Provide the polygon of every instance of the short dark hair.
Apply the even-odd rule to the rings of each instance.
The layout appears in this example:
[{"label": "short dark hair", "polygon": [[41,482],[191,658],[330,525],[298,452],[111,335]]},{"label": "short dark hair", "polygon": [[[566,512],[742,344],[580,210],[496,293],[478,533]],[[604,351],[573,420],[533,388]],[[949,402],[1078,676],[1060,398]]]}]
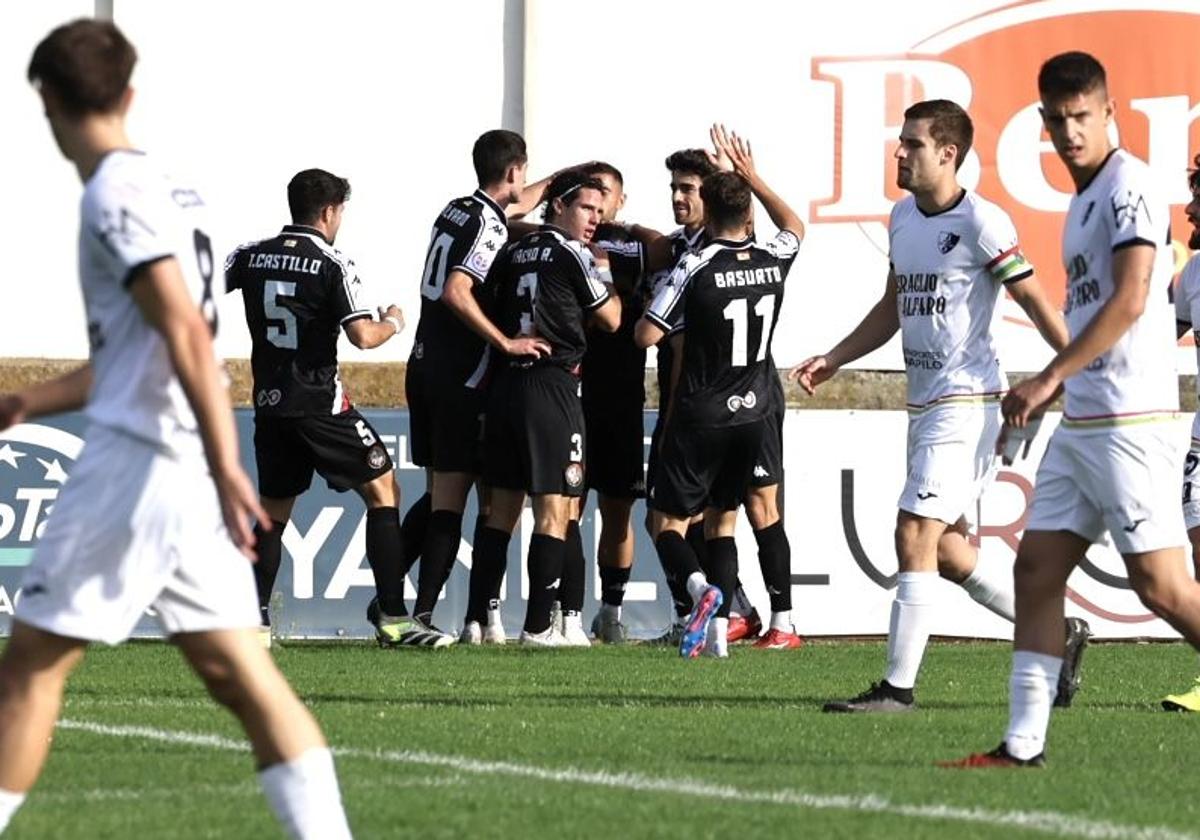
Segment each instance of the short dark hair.
[{"label": "short dark hair", "polygon": [[1107,93],[1106,73],[1102,64],[1094,57],[1086,52],[1071,51],[1056,55],[1044,62],[1038,73],[1038,90],[1042,100],[1061,100],[1092,92],[1098,89]]},{"label": "short dark hair", "polygon": [[349,200],[351,188],[348,180],[321,169],[307,169],[298,173],[290,180],[287,190],[289,207],[293,223],[306,224],[316,221],[325,207],[344,203]]},{"label": "short dark hair", "polygon": [[622,173],[616,167],[609,163],[602,161],[593,161],[577,167],[588,177],[598,178],[605,175],[612,176],[623,188],[624,182]]},{"label": "short dark hair", "polygon": [[53,92],[68,114],[77,117],[95,113],[110,113],[116,110],[128,86],[137,57],[134,47],[111,21],[82,18],[60,26],[48,34],[35,48],[27,70],[27,77],[30,82]]},{"label": "short dark hair", "polygon": [[548,223],[554,219],[553,203],[554,199],[561,199],[568,205],[574,201],[582,189],[593,189],[603,193],[603,184],[595,178],[585,173],[581,167],[561,171],[553,178],[547,187],[544,195],[546,203],[544,218]]},{"label": "short dark hair", "polygon": [[955,171],[960,168],[973,143],[973,124],[967,112],[956,103],[942,98],[915,103],[904,112],[904,119],[909,120],[930,119],[929,131],[931,136],[939,148],[952,144],[956,146]]},{"label": "short dark hair", "polygon": [[477,137],[472,150],[472,158],[479,186],[484,187],[490,186],[504,179],[509,167],[523,165],[527,160],[527,153],[525,141],[521,135],[507,130],[497,129],[488,131]]},{"label": "short dark hair", "polygon": [[1193,168],[1189,170],[1188,177],[1188,184],[1190,191],[1194,194],[1200,191],[1200,154],[1196,154],[1193,159]]},{"label": "short dark hair", "polygon": [[725,171],[717,171],[705,177],[701,185],[700,195],[704,203],[708,222],[718,229],[726,229],[745,222],[749,217],[752,191],[746,179],[737,173]]},{"label": "short dark hair", "polygon": [[717,169],[708,158],[704,150],[696,148],[678,150],[667,157],[665,161],[666,168],[673,173],[677,173],[695,175],[703,179],[717,171]]}]

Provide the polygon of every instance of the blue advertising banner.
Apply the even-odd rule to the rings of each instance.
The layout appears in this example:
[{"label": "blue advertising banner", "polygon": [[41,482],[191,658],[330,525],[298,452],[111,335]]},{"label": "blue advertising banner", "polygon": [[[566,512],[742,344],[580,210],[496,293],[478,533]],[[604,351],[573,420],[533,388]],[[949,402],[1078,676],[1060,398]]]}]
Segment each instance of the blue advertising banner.
[{"label": "blue advertising banner", "polygon": [[[271,604],[275,633],[285,638],[358,638],[373,635],[364,613],[375,587],[365,556],[365,506],[356,493],[333,493],[317,475],[310,490],[299,498],[283,538],[284,558]],[[58,492],[80,452],[87,421],[81,414],[69,414],[15,427],[0,433],[0,634],[7,634],[19,591],[20,581]],[[653,548],[644,530],[645,505],[640,502],[633,509],[638,561],[626,594],[624,618],[632,633],[643,636],[656,634],[665,628],[670,613],[669,598]],[[408,412],[363,410],[393,457],[402,494],[402,512],[425,491],[424,472],[409,461]],[[473,493],[464,517],[464,533],[455,567],[435,612],[434,622],[448,631],[460,628],[465,610],[476,504]],[[527,508],[510,547],[501,611],[509,632],[520,629],[528,587],[523,561],[532,529],[531,511]],[[593,498],[580,525],[589,564],[585,623],[599,604],[599,584],[594,561],[599,524]],[[235,414],[244,462],[253,477],[253,412],[239,409]],[[159,636],[158,624],[149,615],[139,624],[136,636]],[[414,567],[408,581],[408,595],[413,598],[418,567]],[[645,416],[647,442],[656,416],[650,411]]]}]

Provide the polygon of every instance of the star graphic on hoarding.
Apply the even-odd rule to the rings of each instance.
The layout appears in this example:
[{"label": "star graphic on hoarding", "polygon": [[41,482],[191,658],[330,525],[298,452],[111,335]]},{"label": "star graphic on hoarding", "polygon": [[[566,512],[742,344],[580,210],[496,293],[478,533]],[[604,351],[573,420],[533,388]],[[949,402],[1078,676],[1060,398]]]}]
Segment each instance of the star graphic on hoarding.
[{"label": "star graphic on hoarding", "polygon": [[14,450],[11,445],[7,443],[0,447],[0,463],[7,464],[15,469],[20,469],[16,459],[21,457],[25,457],[25,453],[21,453]]},{"label": "star graphic on hoarding", "polygon": [[60,484],[64,483],[67,478],[67,474],[63,469],[58,459],[54,459],[51,463],[39,458],[38,461],[46,471],[44,478],[45,481],[52,481]]}]

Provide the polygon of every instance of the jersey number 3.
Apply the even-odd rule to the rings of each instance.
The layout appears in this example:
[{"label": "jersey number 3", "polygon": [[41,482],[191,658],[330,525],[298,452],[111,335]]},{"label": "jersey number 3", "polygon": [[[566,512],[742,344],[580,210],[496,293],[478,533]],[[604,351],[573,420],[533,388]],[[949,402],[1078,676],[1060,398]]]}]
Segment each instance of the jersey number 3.
[{"label": "jersey number 3", "polygon": [[[749,336],[748,332],[748,302],[744,297],[729,302],[722,311],[725,320],[731,321],[733,325],[730,365],[734,367],[743,367],[747,364]],[[757,351],[754,361],[759,363],[765,359],[772,329],[775,310],[775,295],[768,295],[759,299],[753,310],[762,320],[762,328],[760,333]]]}]

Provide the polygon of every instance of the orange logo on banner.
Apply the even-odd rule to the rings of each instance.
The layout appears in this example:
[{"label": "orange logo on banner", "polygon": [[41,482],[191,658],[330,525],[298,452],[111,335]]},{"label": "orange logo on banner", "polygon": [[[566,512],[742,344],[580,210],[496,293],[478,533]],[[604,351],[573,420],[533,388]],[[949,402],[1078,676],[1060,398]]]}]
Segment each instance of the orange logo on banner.
[{"label": "orange logo on banner", "polygon": [[1074,187],[1041,126],[1036,79],[1042,61],[1067,50],[1085,50],[1096,56],[1107,69],[1110,94],[1115,100],[1120,145],[1151,164],[1171,205],[1177,270],[1188,255],[1185,244],[1191,229],[1181,210],[1190,197],[1185,178],[1193,156],[1200,148],[1200,16],[1195,3],[1165,1],[1138,3],[1095,0],[1085,12],[1076,1],[1046,0],[1009,5],[987,12],[927,38],[909,52],[893,56],[813,58],[812,77],[835,85],[835,173],[832,197],[810,205],[811,222],[887,222],[890,206],[904,194],[895,185],[894,149],[906,106],[926,98],[949,98],[966,107],[975,124],[974,151],[959,174],[962,182],[1010,213],[1024,249],[1054,301],[1062,303],[1065,285],[1060,250],[1062,219]]}]

